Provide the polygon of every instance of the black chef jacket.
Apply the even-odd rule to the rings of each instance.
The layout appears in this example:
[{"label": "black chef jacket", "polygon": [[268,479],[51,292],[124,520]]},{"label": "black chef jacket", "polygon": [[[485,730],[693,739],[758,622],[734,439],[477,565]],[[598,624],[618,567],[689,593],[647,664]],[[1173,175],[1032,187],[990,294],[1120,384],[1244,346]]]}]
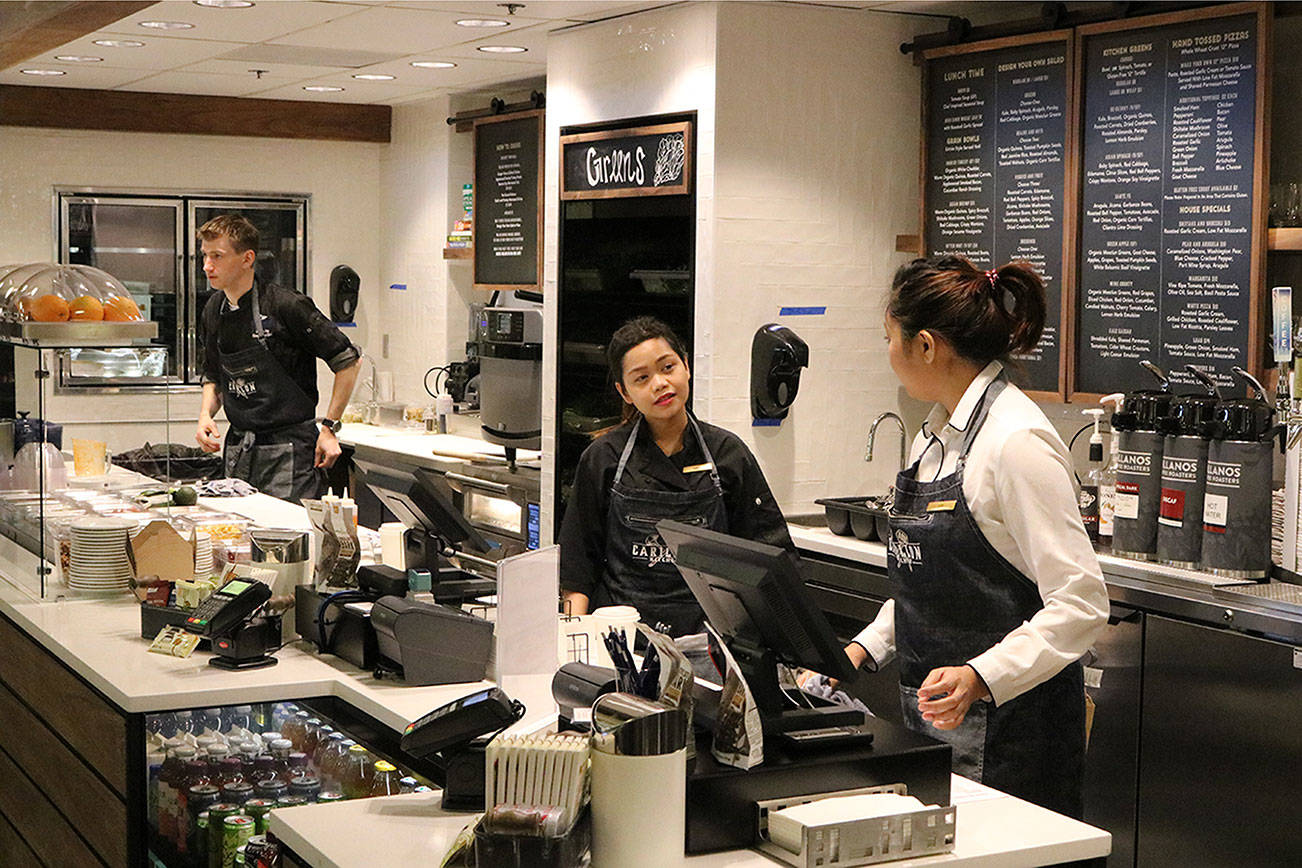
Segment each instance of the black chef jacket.
[{"label": "black chef jacket", "polygon": [[[354,365],[360,356],[359,351],[332,321],[323,315],[309,296],[276,285],[257,282],[255,286],[264,323],[269,333],[268,348],[292,379],[311,399],[314,405],[318,402],[316,359],[323,359],[333,373]],[[201,315],[200,328],[204,349],[203,380],[220,386],[222,381],[220,363],[221,354],[243,350],[254,343],[250,293],[241,296],[239,308],[231,310],[224,293],[219,291],[209,298]]]},{"label": "black chef jacket", "polygon": [[[591,596],[605,569],[605,529],[611,489],[620,457],[634,425],[629,421],[590,444],[580,457],[574,485],[559,533],[561,589]],[[740,438],[723,428],[699,422],[703,436],[715,460],[723,491],[728,523],[728,534],[795,551],[786,523],[753,454]],[[690,424],[684,432],[684,448],[672,456],[666,456],[656,443],[647,425],[642,426],[621,482],[632,487],[679,491],[700,490],[713,486],[708,471],[683,472],[683,468],[701,464],[706,460]]]}]

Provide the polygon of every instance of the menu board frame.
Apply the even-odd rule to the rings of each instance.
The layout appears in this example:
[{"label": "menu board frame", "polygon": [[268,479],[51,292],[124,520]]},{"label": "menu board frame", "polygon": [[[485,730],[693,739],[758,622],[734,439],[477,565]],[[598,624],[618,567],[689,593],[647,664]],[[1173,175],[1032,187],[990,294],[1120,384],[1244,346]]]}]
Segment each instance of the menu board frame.
[{"label": "menu board frame", "polygon": [[[545,150],[544,109],[536,109],[474,119],[475,182],[473,193],[474,289],[484,291],[519,291],[542,292],[543,260],[544,217],[542,204],[544,200],[544,158]],[[536,152],[533,167],[534,179],[524,179],[523,185],[526,191],[533,193],[532,205],[535,228],[533,280],[521,282],[505,282],[495,273],[488,258],[493,249],[489,241],[493,229],[489,221],[493,211],[482,206],[479,173],[482,161],[488,158],[481,151],[481,127],[504,123],[517,123],[530,120],[534,122],[531,130],[536,142]]]},{"label": "menu board frame", "polygon": [[926,197],[930,167],[928,161],[931,130],[929,126],[931,99],[928,64],[940,58],[1018,50],[1033,46],[1061,43],[1064,54],[1065,97],[1062,177],[1060,273],[1057,277],[1059,298],[1057,388],[1052,390],[1025,390],[1034,400],[1065,401],[1069,382],[1067,365],[1073,354],[1067,328],[1076,319],[1072,302],[1076,272],[1076,240],[1078,155],[1077,138],[1079,124],[1075,115],[1078,73],[1076,33],[1069,28],[1005,37],[930,49],[923,52],[921,144],[919,190],[920,251],[926,256],[927,233],[931,204]]},{"label": "menu board frame", "polygon": [[[574,134],[560,137],[559,158],[560,197],[562,201],[691,194],[692,187],[694,143],[693,138],[693,122],[689,120],[675,122]],[[647,136],[660,136],[679,133],[683,136],[683,162],[679,183],[659,185],[635,185],[594,189],[572,189],[566,186],[566,153],[571,146],[596,142],[609,142]]]},{"label": "menu board frame", "polygon": [[[1249,273],[1247,314],[1249,322],[1246,349],[1247,368],[1260,379],[1264,365],[1264,287],[1267,246],[1267,197],[1269,155],[1271,11],[1266,3],[1243,2],[1085,25],[1076,29],[1077,41],[1075,81],[1080,83],[1073,94],[1076,142],[1083,144],[1084,108],[1086,87],[1085,72],[1088,40],[1093,37],[1131,31],[1183,26],[1193,22],[1219,18],[1256,16],[1256,38],[1253,153]],[[1096,403],[1103,394],[1079,390],[1079,341],[1080,266],[1078,260],[1070,286],[1071,295],[1063,308],[1073,313],[1067,331],[1069,383],[1067,398],[1070,402]],[[1080,211],[1083,203],[1083,146],[1077,149],[1076,187],[1078,194],[1075,209],[1077,220],[1073,246],[1078,250],[1082,247]],[[1153,386],[1136,364],[1135,380],[1129,383],[1117,383],[1117,390]]]}]

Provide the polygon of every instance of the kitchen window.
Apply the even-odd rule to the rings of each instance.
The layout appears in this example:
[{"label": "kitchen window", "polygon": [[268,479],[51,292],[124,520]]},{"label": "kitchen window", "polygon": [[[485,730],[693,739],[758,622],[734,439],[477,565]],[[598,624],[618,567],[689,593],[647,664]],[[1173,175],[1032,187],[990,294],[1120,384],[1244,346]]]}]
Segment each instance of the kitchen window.
[{"label": "kitchen window", "polygon": [[160,324],[152,346],[114,349],[70,349],[58,351],[58,385],[65,389],[153,389],[200,384],[203,346],[196,328],[204,305],[212,293],[204,274],[195,231],[211,218],[226,213],[237,213],[249,219],[259,229],[260,241],[255,267],[258,279],[307,292],[307,195],[221,195],[57,189],[55,201],[59,262],[94,266],[112,274],[126,286],[146,317]]}]

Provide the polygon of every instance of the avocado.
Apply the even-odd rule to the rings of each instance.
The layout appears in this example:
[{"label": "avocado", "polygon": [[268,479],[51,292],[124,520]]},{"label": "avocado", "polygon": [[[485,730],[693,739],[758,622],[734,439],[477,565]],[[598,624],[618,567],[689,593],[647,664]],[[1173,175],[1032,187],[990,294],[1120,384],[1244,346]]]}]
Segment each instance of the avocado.
[{"label": "avocado", "polygon": [[190,486],[181,486],[174,491],[172,497],[174,505],[179,506],[191,506],[197,504],[198,496],[196,490]]}]

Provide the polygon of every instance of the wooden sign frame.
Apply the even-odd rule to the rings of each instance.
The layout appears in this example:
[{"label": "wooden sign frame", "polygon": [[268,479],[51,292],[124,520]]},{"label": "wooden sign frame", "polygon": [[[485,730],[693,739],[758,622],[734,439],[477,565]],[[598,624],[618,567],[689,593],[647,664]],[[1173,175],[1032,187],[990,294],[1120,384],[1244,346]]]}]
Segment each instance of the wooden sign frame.
[{"label": "wooden sign frame", "polygon": [[[545,111],[540,109],[479,118],[474,120],[475,183],[473,192],[474,232],[473,286],[477,291],[526,291],[540,293],[543,285],[544,217]],[[479,221],[482,215],[479,198],[481,191],[478,181],[479,131],[482,126],[506,122],[515,122],[531,118],[535,120],[537,127],[536,177],[533,186],[536,230],[534,258],[535,264],[534,281],[530,283],[510,284],[480,282],[480,256],[488,253],[487,236],[481,232]]]},{"label": "wooden sign frame", "polygon": [[[560,137],[559,151],[561,200],[566,201],[649,196],[682,195],[691,193],[694,149],[692,124],[690,120],[670,123],[575,134]],[[681,182],[673,185],[647,186],[592,190],[570,190],[565,187],[565,153],[568,145],[596,142],[602,142],[635,137],[665,134],[679,132],[684,136],[684,159]]]},{"label": "wooden sign frame", "polygon": [[[1073,216],[1079,216],[1083,147],[1080,137],[1083,124],[1085,41],[1092,36],[1175,25],[1216,18],[1256,15],[1257,30],[1253,167],[1252,222],[1250,235],[1247,358],[1249,370],[1260,379],[1264,369],[1263,324],[1266,320],[1268,299],[1263,286],[1266,267],[1269,169],[1270,60],[1272,12],[1268,3],[1243,2],[1099,23],[1076,28],[1077,42],[1075,80],[1081,84],[1074,90],[1073,128],[1076,138],[1074,179],[1077,193]],[[1072,282],[1069,371],[1067,401],[1089,404],[1097,403],[1103,394],[1077,391],[1077,319],[1075,315],[1079,294],[1077,263]],[[1079,251],[1081,226],[1077,219],[1072,247]]]},{"label": "wooden sign frame", "polygon": [[930,103],[928,64],[933,60],[959,55],[978,54],[1057,42],[1063,44],[1065,85],[1063,160],[1063,179],[1061,272],[1058,276],[1060,317],[1058,325],[1058,386],[1056,390],[1025,390],[1033,400],[1066,401],[1069,381],[1067,366],[1075,347],[1069,340],[1068,324],[1075,322],[1074,307],[1069,300],[1075,298],[1077,194],[1079,148],[1077,138],[1079,124],[1076,112],[1078,86],[1077,41],[1073,29],[1061,29],[1039,33],[1005,37],[931,49],[922,52],[921,144],[919,186],[919,224],[918,248],[920,255],[925,255],[929,206],[926,195],[927,188],[929,139],[928,118]]}]

